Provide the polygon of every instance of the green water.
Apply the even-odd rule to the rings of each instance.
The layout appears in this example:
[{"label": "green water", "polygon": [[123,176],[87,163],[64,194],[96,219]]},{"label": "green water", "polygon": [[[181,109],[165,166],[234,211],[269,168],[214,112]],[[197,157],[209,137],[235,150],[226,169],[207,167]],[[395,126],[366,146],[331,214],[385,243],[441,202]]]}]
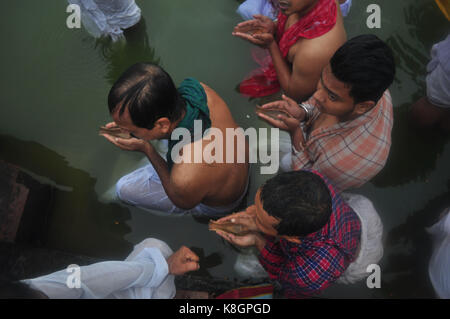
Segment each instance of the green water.
[{"label": "green water", "polygon": [[[237,122],[243,127],[269,127],[253,116],[253,104],[234,90],[237,84],[255,65],[250,56],[250,45],[231,36],[231,30],[240,19],[235,12],[239,2],[232,0],[168,0],[136,1],[142,10],[145,23],[133,36],[125,48],[96,41],[83,30],[71,30],[66,27],[66,0],[35,1],[31,0],[9,1],[0,14],[0,35],[4,42],[0,54],[1,77],[0,140],[0,158],[19,165],[42,181],[56,187],[47,247],[102,258],[124,259],[133,245],[150,236],[165,240],[174,250],[183,245],[195,248],[202,258],[200,275],[235,278],[234,265],[236,252],[210,231],[204,223],[191,217],[175,218],[160,217],[105,199],[105,194],[121,176],[136,168],[142,155],[120,151],[97,135],[98,127],[110,120],[105,100],[112,83],[125,68],[138,61],[152,61],[160,63],[179,84],[187,76],[194,77],[214,88],[228,104]],[[433,1],[418,0],[390,1],[355,0],[349,16],[345,21],[349,37],[363,33],[374,33],[391,45],[395,52],[399,72],[391,89],[395,108],[395,122],[391,155],[387,166],[373,181],[357,191],[372,200],[384,223],[385,254],[382,263],[382,289],[369,290],[364,282],[350,286],[334,285],[323,297],[388,298],[433,297],[427,274],[427,265],[431,252],[430,241],[423,228],[432,224],[443,208],[450,205],[450,149],[447,138],[436,132],[425,133],[415,131],[408,126],[406,118],[409,105],[424,94],[426,67],[431,46],[444,38],[450,27]],[[382,8],[382,29],[371,30],[366,27],[366,7],[377,2]],[[260,176],[258,166],[253,166],[248,204],[252,203],[257,187],[271,176]]]}]

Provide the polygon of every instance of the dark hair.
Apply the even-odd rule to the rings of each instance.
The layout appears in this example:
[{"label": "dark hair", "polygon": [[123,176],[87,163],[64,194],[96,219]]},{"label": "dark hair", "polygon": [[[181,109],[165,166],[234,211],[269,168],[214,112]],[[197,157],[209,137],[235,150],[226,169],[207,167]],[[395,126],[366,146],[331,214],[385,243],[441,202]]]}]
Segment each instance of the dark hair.
[{"label": "dark hair", "polygon": [[0,299],[42,299],[46,297],[42,292],[33,289],[25,283],[18,281],[14,281],[0,280]]},{"label": "dark hair", "polygon": [[160,67],[151,63],[138,63],[127,69],[115,83],[109,93],[108,100],[108,105],[110,113],[114,113],[119,106],[119,115],[121,116],[127,107],[131,118],[134,125],[141,128],[152,129],[156,121],[164,116],[173,122],[180,118],[185,107],[184,102],[176,88],[169,74]]},{"label": "dark hair", "polygon": [[392,50],[387,44],[374,35],[361,35],[351,39],[338,49],[331,59],[330,63],[333,75],[340,81],[351,86],[350,95],[354,100],[355,104],[366,101],[374,101],[376,104],[389,86],[393,83],[395,75],[395,63]]},{"label": "dark hair", "polygon": [[279,224],[275,227],[280,235],[304,237],[321,229],[328,223],[332,210],[332,204],[330,192],[327,186],[320,176],[308,171],[294,171],[280,174],[269,180],[262,187],[260,198],[264,209],[268,214],[281,220]]}]

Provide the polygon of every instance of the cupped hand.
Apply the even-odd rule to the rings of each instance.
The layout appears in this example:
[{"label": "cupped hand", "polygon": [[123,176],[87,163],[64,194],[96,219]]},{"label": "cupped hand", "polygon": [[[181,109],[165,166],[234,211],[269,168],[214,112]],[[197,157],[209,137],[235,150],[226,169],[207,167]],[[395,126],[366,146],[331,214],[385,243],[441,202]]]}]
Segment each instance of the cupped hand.
[{"label": "cupped hand", "polygon": [[306,115],[305,111],[292,99],[283,94],[282,96],[282,100],[277,101],[265,104],[259,107],[260,109],[267,110],[272,110],[281,112],[286,113],[292,117],[299,120],[300,122],[304,120]]},{"label": "cupped hand", "polygon": [[262,113],[257,113],[258,116],[274,127],[288,132],[292,134],[293,134],[298,130],[300,129],[300,121],[292,117],[291,117],[284,115],[279,115],[278,114],[276,119]]},{"label": "cupped hand", "polygon": [[261,47],[266,48],[270,46],[274,42],[275,38],[275,31],[276,27],[274,23],[270,18],[260,15],[254,15],[255,19],[243,22],[238,24],[233,30],[232,35],[241,38]]},{"label": "cupped hand", "polygon": [[260,234],[256,233],[250,233],[246,235],[240,236],[234,235],[230,233],[224,232],[216,229],[216,233],[223,238],[232,244],[239,246],[244,247],[256,246],[258,242],[262,236]]},{"label": "cupped hand", "polygon": [[112,135],[106,134],[102,134],[107,140],[118,147],[123,150],[130,151],[134,151],[145,152],[150,148],[152,147],[151,144],[144,140],[136,138],[125,139],[111,136]]},{"label": "cupped hand", "polygon": [[268,33],[274,35],[276,30],[276,26],[274,22],[269,18],[265,16],[261,15],[254,15],[254,19],[245,21],[240,23],[234,28],[234,32],[247,33],[251,34],[258,33]]},{"label": "cupped hand", "polygon": [[216,221],[218,223],[222,223],[229,222],[242,225],[249,229],[251,231],[259,231],[259,229],[256,224],[256,217],[254,209],[254,205],[249,207],[246,211],[241,212],[232,214],[222,218]]},{"label": "cupped hand", "polygon": [[182,275],[186,273],[186,272],[195,271],[200,268],[199,261],[199,257],[192,251],[188,247],[183,246],[168,258],[167,261],[169,269],[169,273],[175,275]]}]

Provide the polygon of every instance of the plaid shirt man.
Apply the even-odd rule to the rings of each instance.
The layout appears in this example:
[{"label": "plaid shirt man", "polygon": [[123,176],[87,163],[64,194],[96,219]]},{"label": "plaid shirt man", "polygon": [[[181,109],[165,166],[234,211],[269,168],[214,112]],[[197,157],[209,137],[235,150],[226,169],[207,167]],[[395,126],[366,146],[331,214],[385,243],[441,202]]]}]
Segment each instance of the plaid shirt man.
[{"label": "plaid shirt man", "polygon": [[328,287],[342,275],[352,261],[356,259],[360,243],[361,229],[361,223],[355,212],[346,204],[333,186],[324,176],[315,171],[311,171],[321,177],[328,186],[332,200],[332,212],[329,222],[320,230],[303,238],[300,237],[301,243],[294,243],[282,238],[266,236],[266,244],[259,256],[260,262],[268,273],[271,279],[276,280],[281,283],[285,296],[289,298],[304,298],[320,292]]},{"label": "plaid shirt man", "polygon": [[[377,174],[384,166],[387,160],[391,144],[391,132],[393,124],[393,113],[392,100],[388,89],[374,108],[361,116],[351,121],[340,123],[330,127],[317,129],[310,133],[311,126],[321,113],[315,107],[312,117],[304,126],[305,146],[298,152],[293,147],[292,164],[292,170],[311,169],[319,171],[331,180],[338,190],[343,191],[347,189],[360,187]],[[312,97],[307,103],[314,106]]]}]

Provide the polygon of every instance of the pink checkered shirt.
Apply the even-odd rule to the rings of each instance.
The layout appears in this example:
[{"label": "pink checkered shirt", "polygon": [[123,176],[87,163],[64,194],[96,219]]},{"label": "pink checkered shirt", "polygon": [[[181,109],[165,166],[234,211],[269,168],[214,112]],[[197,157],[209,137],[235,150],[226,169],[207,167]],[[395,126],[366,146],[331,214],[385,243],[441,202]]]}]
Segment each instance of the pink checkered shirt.
[{"label": "pink checkered shirt", "polygon": [[[376,175],[384,166],[387,160],[391,144],[391,132],[393,124],[393,109],[391,96],[388,89],[374,108],[361,116],[351,121],[340,123],[330,127],[317,129],[308,135],[305,134],[305,147],[299,152],[293,152],[292,159],[292,169],[296,170],[305,169],[314,169],[327,176],[340,191],[360,187]],[[308,131],[311,126],[321,113],[315,107],[312,119],[304,126],[304,132]],[[307,103],[314,105],[312,97]]]}]

